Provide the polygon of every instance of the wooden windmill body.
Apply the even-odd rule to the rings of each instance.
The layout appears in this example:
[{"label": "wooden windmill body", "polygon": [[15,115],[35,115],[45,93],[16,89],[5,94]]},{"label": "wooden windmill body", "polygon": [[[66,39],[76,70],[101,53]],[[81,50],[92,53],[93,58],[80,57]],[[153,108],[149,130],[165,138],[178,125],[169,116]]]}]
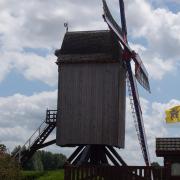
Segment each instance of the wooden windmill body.
[{"label": "wooden windmill body", "polygon": [[57,121],[57,132],[56,141],[57,145],[64,146],[91,145],[108,145],[124,148],[125,128],[125,81],[126,75],[122,60],[120,59],[121,55],[120,48],[115,37],[110,31],[88,31],[86,32],[67,32],[64,38],[61,49],[58,53],[58,60],[57,62],[59,70],[58,112]]}]

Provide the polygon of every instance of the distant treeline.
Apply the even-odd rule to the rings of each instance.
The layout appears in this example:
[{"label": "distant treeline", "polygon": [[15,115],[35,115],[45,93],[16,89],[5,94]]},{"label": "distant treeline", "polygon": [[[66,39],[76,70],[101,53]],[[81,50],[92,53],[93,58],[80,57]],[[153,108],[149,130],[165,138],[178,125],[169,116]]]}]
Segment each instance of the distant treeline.
[{"label": "distant treeline", "polygon": [[63,166],[66,160],[66,156],[62,154],[55,154],[50,152],[42,151],[37,151],[34,155],[22,168],[25,170],[36,170],[40,171],[47,170],[54,170],[61,169]]},{"label": "distant treeline", "polygon": [[[27,163],[22,166],[23,170],[34,170],[39,171],[50,170],[54,170],[61,169],[63,166],[66,160],[67,159],[65,155],[57,153],[48,152],[43,150],[38,150],[33,156]],[[12,151],[12,154],[16,154],[14,153],[17,152],[20,147],[19,145],[18,147],[14,147],[16,148]]]}]

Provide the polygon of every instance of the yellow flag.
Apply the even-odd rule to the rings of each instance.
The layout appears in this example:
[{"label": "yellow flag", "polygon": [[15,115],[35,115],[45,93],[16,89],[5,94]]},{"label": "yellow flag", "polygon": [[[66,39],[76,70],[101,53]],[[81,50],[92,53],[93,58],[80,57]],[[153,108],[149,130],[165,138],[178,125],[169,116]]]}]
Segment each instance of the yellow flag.
[{"label": "yellow flag", "polygon": [[166,122],[169,123],[173,123],[180,122],[180,106],[176,106],[166,111]]}]

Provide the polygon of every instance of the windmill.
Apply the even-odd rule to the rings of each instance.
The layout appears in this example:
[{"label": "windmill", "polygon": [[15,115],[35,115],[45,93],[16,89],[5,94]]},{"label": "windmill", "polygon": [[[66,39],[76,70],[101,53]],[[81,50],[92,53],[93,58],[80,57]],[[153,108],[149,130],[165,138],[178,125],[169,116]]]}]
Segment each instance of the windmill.
[{"label": "windmill", "polygon": [[[150,88],[147,71],[146,70],[139,56],[136,52],[132,50],[128,44],[127,35],[127,28],[126,24],[125,11],[124,4],[123,0],[119,0],[120,9],[121,21],[122,28],[119,27],[119,26],[113,18],[110,12],[106,2],[107,1],[103,0],[104,16],[103,14],[104,19],[107,23],[110,29],[117,37],[123,49],[123,59],[126,66],[127,72],[127,76],[129,84],[129,91],[131,97],[132,95],[131,103],[134,115],[138,137],[145,162],[148,167],[150,164],[149,154],[148,149],[146,138],[142,115],[141,108],[139,100],[135,77],[142,87],[143,87],[148,91],[150,92]],[[134,75],[132,71],[131,64],[131,60],[133,60],[135,64],[135,76]]]},{"label": "windmill", "polygon": [[[90,31],[66,32],[61,48],[54,53],[58,58],[57,62],[59,69],[59,89],[58,102],[57,129],[56,144],[60,146],[79,146],[68,160],[69,164],[78,165],[89,163],[96,164],[107,163],[107,156],[115,166],[118,164],[110,154],[114,155],[122,165],[127,165],[113,147],[124,148],[124,125],[125,117],[122,115],[125,113],[124,102],[125,95],[124,78],[126,73],[128,81],[128,88],[134,120],[145,163],[148,167],[150,163],[149,155],[139,98],[137,89],[136,78],[143,88],[150,92],[150,87],[148,78],[148,74],[138,54],[129,47],[127,39],[127,31],[124,6],[123,0],[119,0],[120,6],[122,29],[116,22],[112,16],[105,0],[103,0],[104,18],[109,27],[110,31]],[[135,64],[135,75],[133,74],[131,66],[131,59]],[[108,117],[112,118],[113,123],[107,118]],[[110,140],[109,136],[113,137]]]},{"label": "windmill", "polygon": [[[122,29],[116,22],[112,16],[105,0],[103,0],[104,15],[103,16],[105,21],[108,25],[110,30],[96,31],[92,31],[66,32],[61,48],[55,51],[55,54],[58,58],[57,62],[59,74],[58,95],[58,101],[57,110],[47,110],[46,119],[44,123],[45,127],[40,126],[37,130],[37,136],[34,141],[30,138],[23,147],[27,147],[25,152],[21,148],[14,157],[18,157],[20,162],[25,162],[33,155],[35,151],[39,149],[55,143],[62,147],[74,147],[78,146],[68,159],[67,163],[79,166],[87,163],[92,164],[109,164],[108,159],[116,166],[128,166],[117,152],[114,147],[124,148],[125,124],[125,80],[127,76],[128,87],[133,115],[145,163],[149,167],[150,161],[147,144],[141,109],[136,82],[136,79],[146,90],[150,92],[150,87],[147,72],[138,54],[129,47],[127,39],[127,30],[123,0],[119,0],[120,6]],[[55,127],[57,131],[55,139],[46,143],[45,141]],[[133,74],[131,66],[131,61],[135,62],[135,75]]]}]

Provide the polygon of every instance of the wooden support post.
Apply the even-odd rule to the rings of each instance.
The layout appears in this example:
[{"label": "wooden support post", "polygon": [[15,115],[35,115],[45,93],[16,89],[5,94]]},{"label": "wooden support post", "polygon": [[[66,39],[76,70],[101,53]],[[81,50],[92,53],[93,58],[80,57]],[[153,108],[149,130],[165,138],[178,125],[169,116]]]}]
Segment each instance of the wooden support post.
[{"label": "wooden support post", "polygon": [[120,165],[117,161],[116,159],[115,161],[115,159],[109,151],[105,148],[105,150],[106,154],[111,161],[114,165],[119,167]]},{"label": "wooden support post", "polygon": [[106,156],[105,149],[105,147],[101,147],[101,155],[100,153],[102,163],[104,164],[108,164],[108,160]]},{"label": "wooden support post", "polygon": [[76,149],[73,153],[68,159],[67,161],[68,163],[72,163],[72,162],[75,158],[82,150],[84,147],[85,146],[80,146],[77,148]]},{"label": "wooden support post", "polygon": [[112,146],[107,146],[107,147],[111,152],[120,162],[123,166],[127,166],[127,165],[123,159],[121,157]]},{"label": "wooden support post", "polygon": [[80,158],[79,162],[77,162],[77,166],[79,166],[87,162],[89,158],[91,146],[89,145],[87,145],[84,149]]}]

